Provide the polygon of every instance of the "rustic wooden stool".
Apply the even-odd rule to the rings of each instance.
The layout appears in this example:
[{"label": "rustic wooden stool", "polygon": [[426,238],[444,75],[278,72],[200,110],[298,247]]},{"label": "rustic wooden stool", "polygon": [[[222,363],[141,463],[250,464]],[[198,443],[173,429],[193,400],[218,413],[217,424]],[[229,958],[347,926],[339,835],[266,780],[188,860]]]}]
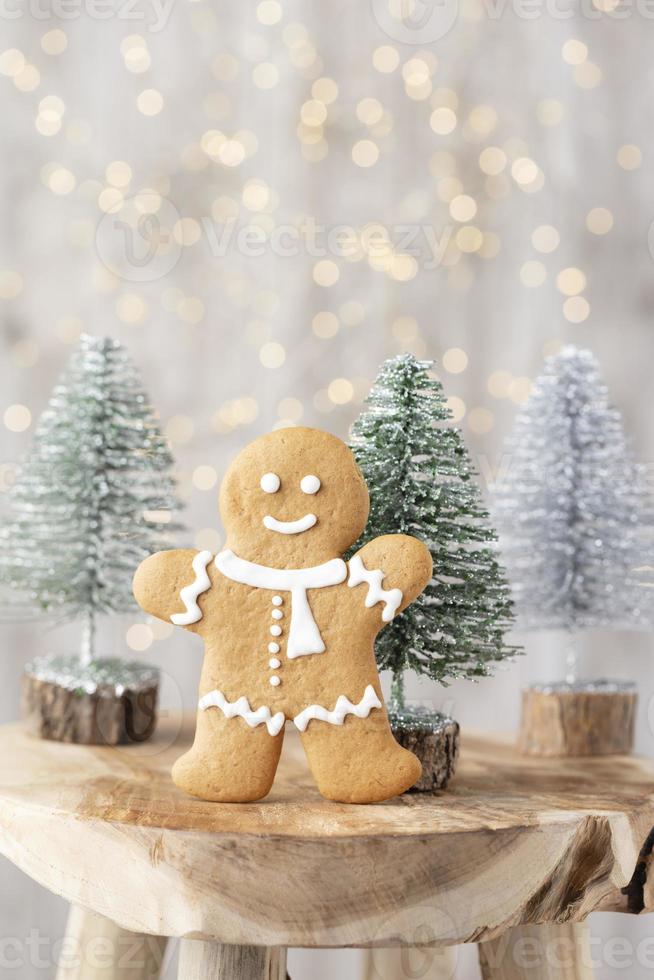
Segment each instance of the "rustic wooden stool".
[{"label": "rustic wooden stool", "polygon": [[[298,740],[289,732],[280,771],[271,796],[260,804],[210,804],[187,797],[170,782],[170,765],[191,740],[194,719],[167,718],[151,743],[115,749],[37,741],[16,724],[0,729],[0,850],[28,875],[74,904],[57,980],[154,980],[166,940],[154,937],[181,937],[180,976],[183,980],[277,980],[285,977],[286,947],[369,947],[368,978],[435,977],[446,946],[478,942],[484,977],[496,980],[591,977],[583,920],[594,909],[638,913],[654,908],[653,883],[647,875],[654,838],[654,770],[650,763],[631,757],[552,760],[520,756],[508,739],[467,734],[463,739],[460,769],[448,792],[435,796],[412,794],[382,805],[352,806],[325,802],[315,790]],[[395,947],[420,953],[426,966],[406,968],[404,955],[386,954],[375,947]],[[436,949],[434,969],[428,965],[429,946]]]}]

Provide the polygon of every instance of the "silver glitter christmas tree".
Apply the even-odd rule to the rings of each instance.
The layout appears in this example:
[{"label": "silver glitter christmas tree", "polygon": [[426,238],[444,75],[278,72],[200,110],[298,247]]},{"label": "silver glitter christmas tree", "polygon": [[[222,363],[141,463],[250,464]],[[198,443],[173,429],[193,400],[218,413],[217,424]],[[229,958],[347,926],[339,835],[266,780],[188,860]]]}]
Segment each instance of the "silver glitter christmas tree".
[{"label": "silver glitter christmas tree", "polygon": [[[509,444],[507,474],[494,491],[494,515],[500,531],[503,554],[511,576],[519,623],[524,628],[577,630],[587,628],[644,629],[652,626],[652,565],[654,561],[654,514],[645,467],[637,463],[625,437],[619,412],[609,404],[607,389],[601,379],[598,364],[591,352],[570,346],[546,360],[545,369],[516,420]],[[570,680],[574,674],[574,653],[569,661]]]},{"label": "silver glitter christmas tree", "polygon": [[[79,618],[83,624],[81,663],[88,666],[94,659],[95,621],[100,614],[128,612],[136,607],[131,590],[132,573],[144,557],[166,545],[164,533],[172,528],[170,517],[177,504],[171,470],[173,462],[135,367],[119,343],[111,339],[83,336],[37,425],[32,446],[11,490],[9,517],[0,534],[0,578],[5,596],[5,618],[38,613],[59,621]],[[106,680],[107,661],[100,672]]]},{"label": "silver glitter christmas tree", "polygon": [[376,650],[379,667],[393,671],[392,706],[397,710],[403,709],[403,673],[407,668],[442,682],[455,677],[475,678],[490,674],[493,663],[516,655],[517,649],[505,643],[504,634],[513,625],[509,587],[494,550],[495,538],[460,430],[453,427],[442,384],[428,373],[433,365],[407,354],[385,361],[367,400],[367,409],[353,424],[351,446],[370,490],[371,510],[368,525],[357,547],[379,534],[401,532],[417,536],[429,546],[434,561],[434,577],[421,597],[379,634]]}]

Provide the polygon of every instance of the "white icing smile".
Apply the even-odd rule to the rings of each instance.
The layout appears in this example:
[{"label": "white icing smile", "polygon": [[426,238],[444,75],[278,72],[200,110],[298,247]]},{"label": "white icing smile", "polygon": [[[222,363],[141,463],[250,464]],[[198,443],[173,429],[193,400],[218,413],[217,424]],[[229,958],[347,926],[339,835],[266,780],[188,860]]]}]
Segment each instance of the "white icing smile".
[{"label": "white icing smile", "polygon": [[292,521],[281,521],[269,515],[264,516],[263,521],[264,526],[269,530],[284,534],[296,534],[301,533],[313,527],[317,522],[317,516],[311,513],[308,513],[298,520]]}]

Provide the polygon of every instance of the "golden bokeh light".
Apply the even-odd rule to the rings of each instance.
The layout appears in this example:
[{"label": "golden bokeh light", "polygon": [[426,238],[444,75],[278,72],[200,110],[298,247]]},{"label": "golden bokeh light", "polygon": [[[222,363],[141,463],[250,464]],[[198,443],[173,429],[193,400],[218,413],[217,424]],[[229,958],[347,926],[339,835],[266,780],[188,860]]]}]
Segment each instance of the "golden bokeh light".
[{"label": "golden bokeh light", "polygon": [[577,295],[566,298],[563,304],[563,313],[566,320],[575,324],[583,322],[587,319],[590,313],[590,305],[585,297]]},{"label": "golden bokeh light", "polygon": [[161,112],[164,106],[164,100],[162,94],[154,88],[146,89],[139,93],[136,102],[139,112],[146,116],[156,116]]},{"label": "golden bokeh light", "polygon": [[585,62],[588,56],[588,47],[584,42],[574,39],[569,39],[562,45],[562,56],[564,61],[571,66],[578,66]]},{"label": "golden bokeh light", "polygon": [[466,411],[466,405],[463,399],[457,396],[451,396],[446,399],[446,404],[452,415],[453,422],[459,422],[465,417]]},{"label": "golden bokeh light", "polygon": [[4,425],[9,431],[17,433],[23,432],[29,428],[31,424],[32,418],[30,409],[25,405],[16,403],[9,406],[5,409],[3,416]]},{"label": "golden bokeh light", "polygon": [[267,368],[272,369],[276,369],[282,366],[286,359],[286,352],[284,346],[278,342],[270,341],[261,346],[259,353],[259,358],[262,365]]},{"label": "golden bokeh light", "polygon": [[553,225],[540,225],[534,229],[531,238],[532,245],[539,253],[548,254],[556,250],[560,242],[560,236],[558,231]]},{"label": "golden bokeh light", "polygon": [[595,207],[589,211],[586,217],[586,227],[592,233],[599,236],[606,234],[613,228],[614,222],[613,214],[610,210],[604,207]]},{"label": "golden bokeh light", "polygon": [[352,149],[352,159],[357,166],[364,168],[368,168],[375,165],[379,157],[379,149],[376,143],[367,139],[356,142]]},{"label": "golden bokeh light", "polygon": [[442,106],[433,111],[430,118],[430,125],[434,132],[440,135],[448,135],[456,128],[457,122],[457,117],[455,112],[448,107]]},{"label": "golden bokeh light", "polygon": [[66,33],[61,29],[52,29],[44,34],[41,38],[41,48],[46,54],[54,56],[61,54],[66,50],[68,43],[68,39]]},{"label": "golden bokeh light", "polygon": [[491,373],[487,382],[487,387],[490,394],[496,398],[501,399],[510,397],[511,386],[513,381],[513,377],[511,373],[504,369],[500,369]]},{"label": "golden bokeh light", "polygon": [[321,311],[314,316],[312,320],[312,330],[315,335],[322,339],[330,339],[338,333],[339,327],[339,322],[338,318],[333,312],[325,311]]},{"label": "golden bokeh light", "polygon": [[586,286],[586,277],[581,269],[574,267],[567,267],[559,272],[556,278],[556,285],[558,290],[566,296],[574,296],[582,292]]},{"label": "golden bokeh light", "polygon": [[378,72],[388,74],[396,70],[400,62],[400,57],[397,49],[389,45],[384,45],[377,48],[373,54],[373,65]]},{"label": "golden bokeh light", "polygon": [[314,265],[312,274],[314,282],[318,285],[324,287],[331,287],[340,279],[340,273],[337,265],[332,259],[321,259]]},{"label": "golden bokeh light", "polygon": [[0,299],[7,300],[15,299],[23,290],[23,277],[17,271],[9,269],[0,269]]},{"label": "golden bokeh light", "polygon": [[341,377],[331,381],[328,386],[327,391],[329,399],[336,405],[342,405],[346,404],[352,400],[354,393],[354,389],[350,380]]},{"label": "golden bokeh light", "polygon": [[470,430],[478,434],[485,434],[493,430],[495,419],[493,412],[488,408],[481,406],[471,408],[467,415],[467,425]]},{"label": "golden bokeh light", "polygon": [[639,168],[642,162],[642,152],[638,146],[634,144],[627,144],[620,147],[616,158],[619,166],[628,171],[635,170]]},{"label": "golden bokeh light", "polygon": [[470,195],[460,194],[454,197],[450,200],[449,207],[450,216],[455,220],[459,222],[467,222],[474,218],[477,212],[477,203]]},{"label": "golden bokeh light", "polygon": [[442,360],[443,367],[450,373],[457,374],[465,371],[468,365],[468,355],[462,348],[450,348],[444,352]]},{"label": "golden bokeh light", "polygon": [[542,262],[535,260],[529,260],[524,263],[520,270],[520,278],[523,285],[532,288],[539,287],[546,281],[547,275],[547,271],[546,267]]},{"label": "golden bokeh light", "polygon": [[501,148],[494,146],[484,148],[479,157],[479,166],[483,173],[491,176],[495,176],[503,172],[507,164],[507,157],[505,152]]},{"label": "golden bokeh light", "polygon": [[148,649],[154,641],[154,635],[149,625],[138,623],[140,624],[134,624],[127,629],[125,637],[126,645],[132,650],[136,652],[142,652]]},{"label": "golden bokeh light", "polygon": [[191,480],[193,485],[197,490],[204,491],[212,490],[216,486],[218,479],[218,475],[214,467],[206,464],[200,464],[193,470]]}]

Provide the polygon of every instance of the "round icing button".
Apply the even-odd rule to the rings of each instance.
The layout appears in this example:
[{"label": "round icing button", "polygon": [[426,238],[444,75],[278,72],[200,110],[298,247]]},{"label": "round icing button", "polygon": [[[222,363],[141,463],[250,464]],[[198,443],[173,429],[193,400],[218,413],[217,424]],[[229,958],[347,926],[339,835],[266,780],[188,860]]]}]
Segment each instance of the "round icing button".
[{"label": "round icing button", "polygon": [[272,604],[275,606],[281,606],[283,602],[283,601],[282,597],[278,595],[274,595],[272,599]]},{"label": "round icing button", "polygon": [[265,492],[270,494],[275,493],[279,490],[281,483],[279,476],[276,474],[271,472],[263,475],[260,481],[261,489]]},{"label": "round icing button", "polygon": [[280,650],[280,646],[277,642],[272,642],[268,644],[268,652],[272,654],[277,654]]},{"label": "round icing button", "polygon": [[272,612],[272,617],[276,620],[281,620],[283,617],[283,613],[282,611],[278,609],[274,609]]},{"label": "round icing button", "polygon": [[303,493],[311,495],[317,493],[321,486],[321,481],[316,475],[305,475],[300,482],[300,487]]},{"label": "round icing button", "polygon": [[273,636],[280,636],[282,633],[282,629],[279,625],[275,624],[270,627],[270,634]]},{"label": "round icing button", "polygon": [[269,680],[271,685],[276,687],[280,685],[281,681],[280,677],[276,675],[272,675]]},{"label": "round icing button", "polygon": [[279,659],[275,657],[274,657],[269,660],[269,667],[272,669],[276,669],[280,667],[281,663]]}]

